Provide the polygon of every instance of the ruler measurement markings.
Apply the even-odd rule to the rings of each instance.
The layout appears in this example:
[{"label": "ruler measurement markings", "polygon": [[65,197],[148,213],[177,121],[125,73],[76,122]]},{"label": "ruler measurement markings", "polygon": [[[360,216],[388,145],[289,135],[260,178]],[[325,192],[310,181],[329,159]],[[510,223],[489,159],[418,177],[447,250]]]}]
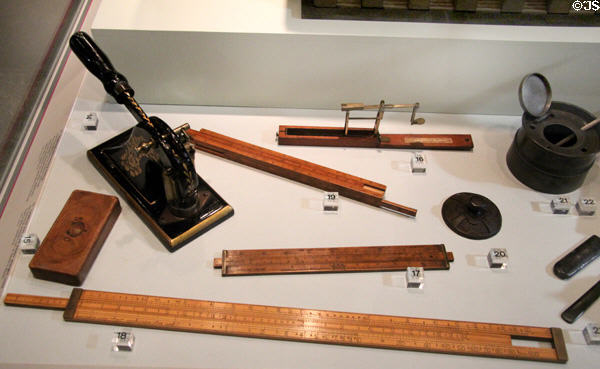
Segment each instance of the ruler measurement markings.
[{"label": "ruler measurement markings", "polygon": [[225,267],[233,271],[237,270],[242,271],[246,270],[263,269],[275,273],[286,270],[305,270],[309,272],[312,270],[329,270],[333,272],[349,270],[364,271],[400,270],[410,266],[415,267],[422,266],[427,269],[448,269],[448,265],[445,261],[427,260],[422,261],[418,260],[374,261],[356,261],[338,260],[333,258],[330,260],[322,260],[311,262],[297,261],[289,260],[289,263],[284,260],[280,261],[267,261],[258,263],[244,263],[226,262]]},{"label": "ruler measurement markings", "polygon": [[[475,330],[498,334],[525,336],[527,332],[517,328],[523,328],[529,331],[530,327],[525,327],[513,326],[518,329],[511,332],[498,332],[497,328],[504,330],[505,326],[489,323],[480,323],[475,326],[468,326],[470,322],[444,321],[430,319],[410,318],[406,318],[374,315],[365,318],[362,314],[353,314],[323,311],[319,311],[319,318],[343,322],[348,321],[361,321],[375,328],[379,324],[385,327],[390,323],[400,327],[409,326],[413,329],[423,329],[427,330],[431,328],[453,330],[458,329]],[[215,311],[220,311],[224,314],[233,310],[238,314],[245,312],[251,316],[255,316],[256,310],[245,308],[244,304],[238,304],[230,305],[222,303],[218,303],[214,305],[206,301],[196,300],[200,306],[190,306],[189,309],[202,308],[207,309],[212,307]],[[314,314],[308,313],[302,309],[295,309],[291,310],[288,308],[282,310],[276,308],[266,312],[269,314],[275,314],[278,318],[287,314],[295,318],[300,312],[304,321],[308,319],[314,319]],[[531,327],[537,331],[532,334],[546,338],[551,338],[550,331],[546,328],[539,328]],[[180,301],[168,301],[168,303],[156,304],[159,308],[174,309],[173,302],[179,303]],[[91,303],[95,309],[101,305],[101,301]],[[111,304],[114,308],[118,308],[117,305]],[[181,308],[174,307],[178,312]]]},{"label": "ruler measurement markings", "polygon": [[340,255],[349,254],[358,255],[378,253],[379,254],[405,254],[409,251],[422,253],[426,252],[435,252],[437,251],[443,254],[443,245],[408,245],[404,246],[369,246],[359,247],[311,248],[283,249],[229,250],[224,250],[227,254],[236,255],[252,254],[261,252],[261,253],[277,255],[304,254],[331,254]]},{"label": "ruler measurement markings", "polygon": [[280,254],[254,254],[248,253],[239,255],[228,255],[223,259],[231,263],[236,262],[252,264],[253,263],[274,262],[276,263],[290,261],[296,261],[300,263],[306,263],[314,261],[329,260],[343,260],[360,262],[363,261],[409,261],[415,260],[446,261],[446,254],[435,254],[415,253],[410,255],[397,253],[395,254],[351,254],[353,255],[328,253],[317,254]]},{"label": "ruler measurement markings", "polygon": [[[318,311],[318,315],[330,319],[363,320],[371,323],[390,324],[388,323],[403,325],[408,324],[416,328],[420,326],[428,329],[432,328],[441,329],[439,328],[474,330],[502,334],[507,334],[515,336],[527,336],[530,331],[532,336],[542,337],[548,339],[552,338],[549,328],[532,327],[511,325],[509,326],[491,323],[479,323],[421,318],[398,317],[379,315],[368,315],[356,313],[347,313],[327,311]],[[184,300],[187,303],[193,302],[189,308],[210,308],[220,310],[234,309],[239,313],[247,310],[252,315],[258,306],[265,309],[263,310],[268,313],[281,315],[288,314],[295,316],[300,314],[303,316],[310,316],[314,315],[312,310],[296,308],[284,308],[265,306],[215,302],[199,300]],[[153,298],[154,306],[166,308],[172,308],[173,302],[181,304],[181,299],[168,299],[164,300],[157,298]],[[103,302],[103,298],[99,297],[99,302]]]},{"label": "ruler measurement markings", "polygon": [[272,264],[282,264],[286,263],[299,264],[322,263],[332,262],[365,263],[387,262],[392,263],[397,262],[401,263],[410,262],[426,262],[447,263],[446,255],[417,254],[411,255],[396,254],[380,255],[337,255],[333,254],[309,255],[275,255],[245,254],[247,255],[229,256],[222,260],[231,265],[249,265]]},{"label": "ruler measurement markings", "polygon": [[[168,322],[162,321],[162,324],[149,318],[146,322],[153,324],[158,324],[164,326],[170,326],[183,328],[188,327],[202,328],[203,326],[212,325],[213,321],[209,320],[205,322],[201,322],[190,319],[169,320]],[[296,330],[289,328],[285,328],[286,334],[291,332],[297,334],[308,329],[313,329],[324,335],[333,335],[338,334],[337,327],[332,327],[310,326],[297,327]],[[382,337],[382,333],[390,335],[389,339],[396,340],[403,336],[409,336],[409,338],[414,339],[412,331],[406,330],[404,331],[399,331],[377,332],[379,334],[362,334],[363,338],[376,337],[378,339]],[[233,325],[238,323],[245,324],[248,331],[252,331],[252,327],[262,327],[263,325],[256,324],[253,320],[249,322],[231,321],[234,317],[227,316],[221,317],[216,316],[214,320],[218,323],[225,319],[228,324]],[[124,322],[137,323],[142,323],[135,314],[130,314],[131,319],[127,319],[127,314],[125,314],[122,319]],[[109,317],[106,321],[113,321],[112,317],[109,312],[104,312],[104,316]],[[84,312],[78,317],[85,320],[86,316]],[[423,332],[427,339],[431,339],[431,335]],[[96,312],[92,312],[88,317],[93,317]],[[443,335],[438,335],[437,339],[443,339]],[[99,320],[102,320],[102,314],[99,314]],[[349,335],[352,333],[345,333]]]},{"label": "ruler measurement markings", "polygon": [[[394,329],[383,327],[369,327],[369,333],[361,332],[363,337],[379,337],[387,334],[392,340],[400,337],[429,339],[434,338],[439,341],[445,341],[452,342],[456,340],[461,340],[467,342],[471,340],[483,340],[499,344],[510,344],[510,339],[507,340],[500,336],[484,335],[475,335],[452,332],[444,332],[418,331],[404,328],[400,329]],[[238,315],[222,313],[224,314],[209,314],[205,316],[190,317],[179,314],[165,315],[167,322],[161,321],[165,326],[190,327],[202,327],[207,323],[224,320],[232,324],[240,323],[250,327],[263,325],[256,322],[257,318],[252,316],[244,317]],[[285,330],[301,330],[312,329],[324,334],[337,334],[340,329],[347,330],[346,334],[352,334],[355,329],[359,329],[359,326],[346,324],[316,321],[305,321],[296,327],[286,327]],[[103,310],[99,312],[95,309],[88,310],[85,306],[79,306],[75,319],[84,319],[92,317],[96,314],[100,320],[110,321],[117,311],[124,322],[139,323],[143,321],[136,312]],[[259,323],[264,323],[276,325],[293,323],[293,321],[260,318]],[[153,319],[149,314],[146,321],[160,324],[160,322]]]},{"label": "ruler measurement markings", "polygon": [[[102,310],[107,311],[112,310],[116,312],[120,311],[126,314],[131,312],[135,309],[129,306],[124,308],[121,306],[117,306],[113,304],[104,304]],[[87,308],[93,311],[98,308],[99,304],[97,303],[91,303],[91,304],[86,301],[81,303],[80,308],[85,309]],[[165,311],[165,316],[176,315],[180,315],[186,312],[183,312],[178,309],[173,309],[172,307],[168,307],[171,309]],[[230,308],[224,308],[220,314],[224,316],[232,313]],[[256,313],[249,311],[249,316],[252,319],[256,317]],[[239,318],[240,311],[235,311],[235,315],[232,317],[238,316]],[[306,325],[308,320],[303,320],[300,324]],[[280,316],[277,316],[276,320],[281,321]],[[289,319],[289,321],[297,321],[297,319]],[[341,324],[346,322],[340,319]],[[134,316],[136,314],[132,313]]]},{"label": "ruler measurement markings", "polygon": [[24,295],[8,293],[5,297],[5,304],[27,307],[35,307],[51,309],[64,309],[66,306],[69,299],[65,298],[52,297],[38,296]]},{"label": "ruler measurement markings", "polygon": [[271,267],[264,265],[251,266],[245,265],[238,266],[232,265],[227,265],[223,268],[225,275],[231,275],[266,274],[303,273],[323,273],[328,272],[332,273],[339,272],[393,271],[406,270],[407,267],[422,267],[427,270],[447,270],[447,266],[431,262],[411,262],[401,263],[395,262],[383,263],[379,262],[371,263],[343,263],[332,262],[330,263],[298,265],[276,264],[272,264]]},{"label": "ruler measurement markings", "polygon": [[[121,322],[128,324],[151,328],[157,325],[170,329],[194,331],[201,330],[207,333],[217,333],[228,332],[233,335],[244,333],[252,337],[264,338],[264,335],[281,339],[309,337],[312,341],[330,343],[334,341],[340,344],[351,342],[369,347],[396,348],[404,348],[413,349],[418,348],[449,353],[464,353],[501,354],[506,357],[518,358],[522,357],[529,358],[532,354],[531,349],[509,346],[500,348],[497,343],[490,345],[476,343],[462,342],[457,344],[451,340],[445,340],[441,337],[437,337],[438,341],[432,342],[430,336],[422,339],[416,339],[413,332],[408,330],[409,335],[404,335],[400,332],[380,332],[373,334],[340,333],[333,327],[330,332],[326,327],[299,327],[295,329],[287,327],[283,328],[277,325],[270,327],[265,327],[261,324],[229,321],[227,316],[224,316],[225,322],[219,318],[202,322],[189,319],[176,319],[158,322],[149,317],[145,321],[138,318],[135,314],[131,314],[131,319],[122,316]],[[540,349],[534,356],[553,360],[556,356],[552,349]],[[102,313],[99,318],[94,311],[87,318],[94,318],[89,322],[102,321]],[[107,324],[111,324],[114,320],[111,314],[107,314],[103,317]],[[86,315],[79,317],[82,321],[86,320]]]},{"label": "ruler measurement markings", "polygon": [[[494,328],[499,328],[504,332],[505,326],[488,323],[473,324],[469,322],[449,321],[444,321],[431,319],[411,318],[407,318],[387,316],[381,316],[373,315],[366,317],[361,314],[356,314],[319,311],[319,315],[325,315],[330,318],[357,320],[380,321],[390,322],[398,324],[410,324],[414,326],[418,326],[455,329],[458,328],[476,330],[498,331]],[[285,314],[287,311],[294,316],[299,313],[303,313],[309,316],[313,315],[310,310],[286,308],[280,309],[276,307],[272,307],[255,305],[250,305],[251,308],[244,307],[244,304],[234,304],[233,309],[254,311],[252,313],[259,307],[264,308],[260,310],[278,314]],[[209,308],[224,309],[232,307],[225,303],[214,303],[209,301],[195,300],[193,305],[188,307],[191,308],[198,308],[194,305],[201,305],[200,308]],[[539,328],[535,335],[540,335],[546,332],[545,337],[550,338],[550,334],[547,328]],[[171,303],[164,304],[157,301],[153,306],[171,308]],[[516,330],[510,334],[521,335],[527,332]],[[463,325],[460,327],[454,327],[454,326]],[[531,327],[522,327],[529,329]]]},{"label": "ruler measurement markings", "polygon": [[443,244],[435,245],[379,246],[353,247],[320,248],[284,249],[230,250],[223,250],[221,259],[217,258],[213,264],[217,268],[221,267],[223,275],[271,274],[292,273],[360,271],[402,270],[409,266],[422,266],[430,270],[435,269],[449,269],[449,262],[454,259],[452,254],[446,252]]},{"label": "ruler measurement markings", "polygon": [[300,330],[304,324],[295,321],[294,319],[287,319],[267,317],[243,316],[229,312],[207,312],[203,313],[195,312],[190,312],[187,314],[179,312],[175,313],[166,311],[159,312],[155,312],[148,310],[142,313],[136,313],[129,311],[91,309],[82,305],[76,313],[75,320],[82,319],[89,319],[97,315],[99,317],[105,317],[107,321],[117,314],[125,321],[137,322],[146,321],[155,323],[168,322],[169,325],[174,325],[189,326],[220,321],[240,322],[249,322],[262,325],[268,324],[273,325],[283,325],[292,326],[297,325]]},{"label": "ruler measurement markings", "polygon": [[[112,293],[97,291],[83,291],[79,296],[72,319],[64,319],[93,323],[116,324],[153,328],[222,334],[340,344],[446,353],[478,355],[519,359],[565,362],[567,357],[562,338],[558,342],[559,347],[555,349],[512,346],[511,337],[516,332],[520,337],[529,336],[541,341],[554,339],[548,328],[517,326],[508,326],[490,323],[479,323],[363,314],[217,302]],[[18,299],[7,296],[5,303],[18,303]]]},{"label": "ruler measurement markings", "polygon": [[[207,148],[226,158],[231,159],[225,151],[230,151],[235,157],[236,161],[271,172],[281,170],[292,172],[292,176],[299,174],[308,177],[298,181],[307,182],[319,183],[318,187],[322,188],[332,184],[344,187],[338,191],[356,191],[361,194],[352,197],[358,200],[356,196],[366,196],[371,199],[371,204],[377,206],[383,198],[386,186],[312,163],[301,160],[247,143],[235,144],[237,140],[230,138],[223,140],[219,134],[203,129],[199,131],[193,131],[189,132],[195,143],[200,149]],[[268,162],[272,167],[267,169],[261,165]],[[261,159],[246,158],[253,155]],[[214,150],[216,144],[220,150]],[[365,186],[373,188],[365,190]],[[285,178],[291,178],[288,174]],[[314,177],[325,177],[325,179]]]}]

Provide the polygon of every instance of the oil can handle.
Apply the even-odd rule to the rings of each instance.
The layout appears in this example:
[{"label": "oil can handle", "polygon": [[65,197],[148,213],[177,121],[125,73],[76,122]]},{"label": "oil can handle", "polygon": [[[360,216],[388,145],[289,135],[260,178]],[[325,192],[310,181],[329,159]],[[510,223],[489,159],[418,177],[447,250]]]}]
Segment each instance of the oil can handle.
[{"label": "oil can handle", "polygon": [[83,32],[77,32],[71,36],[69,43],[71,48],[88,70],[102,82],[107,93],[113,97],[118,103],[123,104],[127,100],[127,96],[133,97],[134,91],[130,86],[126,78],[121,74],[117,72],[108,58],[100,48],[95,43],[89,35]]}]

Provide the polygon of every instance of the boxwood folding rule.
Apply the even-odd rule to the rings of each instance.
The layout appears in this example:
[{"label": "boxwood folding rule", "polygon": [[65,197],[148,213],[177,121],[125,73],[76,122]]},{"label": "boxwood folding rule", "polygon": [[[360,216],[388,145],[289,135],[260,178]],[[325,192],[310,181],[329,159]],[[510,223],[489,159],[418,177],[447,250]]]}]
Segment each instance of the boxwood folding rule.
[{"label": "boxwood folding rule", "polygon": [[[567,354],[561,329],[498,324],[429,319],[342,312],[209,301],[87,290],[75,288],[69,299],[15,294],[7,294],[4,303],[10,305],[65,310],[63,317],[67,321],[125,326],[282,340],[419,351],[563,363],[567,361]],[[544,348],[512,345],[512,338],[548,342],[553,346]]]}]

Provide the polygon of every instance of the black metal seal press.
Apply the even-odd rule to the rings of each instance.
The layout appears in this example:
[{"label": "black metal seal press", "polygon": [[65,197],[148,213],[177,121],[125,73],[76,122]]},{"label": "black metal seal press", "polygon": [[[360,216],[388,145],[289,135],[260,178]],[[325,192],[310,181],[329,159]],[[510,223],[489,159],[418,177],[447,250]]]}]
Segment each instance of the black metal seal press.
[{"label": "black metal seal press", "polygon": [[148,117],[134,98],[134,91],[124,76],[115,70],[109,59],[87,34],[78,31],[70,39],[71,48],[90,72],[102,82],[106,91],[110,95],[120,104],[124,105],[136,119],[137,125],[88,151],[88,157],[97,168],[137,211],[140,216],[163,243],[169,251],[174,251],[201,234],[233,215],[233,210],[196,172],[194,166],[194,149],[185,132],[189,125],[184,125],[173,130],[158,117]]}]

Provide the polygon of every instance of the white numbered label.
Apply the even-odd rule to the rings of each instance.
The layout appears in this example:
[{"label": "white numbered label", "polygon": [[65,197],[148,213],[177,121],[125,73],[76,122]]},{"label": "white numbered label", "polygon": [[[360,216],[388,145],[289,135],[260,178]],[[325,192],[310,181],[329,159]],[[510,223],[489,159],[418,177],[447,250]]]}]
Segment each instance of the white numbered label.
[{"label": "white numbered label", "polygon": [[412,173],[425,173],[427,165],[425,156],[421,153],[414,153],[412,158],[411,159],[411,169]]},{"label": "white numbered label", "polygon": [[424,267],[407,267],[406,272],[406,282],[407,288],[423,288],[424,284]]},{"label": "white numbered label", "polygon": [[39,239],[36,234],[25,234],[21,237],[19,247],[22,253],[25,254],[34,254],[37,250],[39,246]]},{"label": "white numbered label", "polygon": [[120,331],[114,333],[112,341],[113,345],[113,351],[132,351],[135,342],[135,338],[132,332],[128,331]]},{"label": "white numbered label", "polygon": [[551,201],[551,208],[553,213],[556,214],[567,214],[569,211],[571,207],[571,202],[570,204],[569,198],[562,196],[555,198]]},{"label": "white numbered label", "polygon": [[83,128],[86,130],[96,130],[98,126],[98,117],[96,113],[95,112],[91,112],[87,114],[86,115],[84,121]]},{"label": "white numbered label", "polygon": [[323,211],[327,213],[336,213],[339,209],[339,196],[338,192],[326,192],[324,193],[323,204]]},{"label": "white numbered label", "polygon": [[487,258],[489,267],[495,269],[506,269],[508,265],[508,257],[507,250],[503,248],[492,248],[489,252]]},{"label": "white numbered label", "polygon": [[579,215],[586,216],[590,216],[595,214],[596,210],[597,203],[595,199],[593,198],[580,198],[576,205],[577,210],[579,214]]},{"label": "white numbered label", "polygon": [[592,323],[588,323],[590,324],[587,324],[583,332],[583,334],[588,345],[600,345],[600,324]]}]

